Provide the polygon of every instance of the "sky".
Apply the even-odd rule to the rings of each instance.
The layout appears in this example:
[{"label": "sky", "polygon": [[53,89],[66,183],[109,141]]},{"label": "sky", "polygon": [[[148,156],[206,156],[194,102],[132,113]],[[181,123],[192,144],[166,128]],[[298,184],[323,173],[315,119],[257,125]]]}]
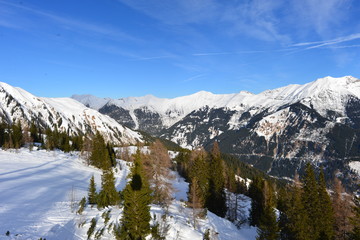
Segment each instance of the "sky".
[{"label": "sky", "polygon": [[20,1],[0,0],[0,81],[25,89],[37,96],[46,97],[68,97],[74,94],[91,94],[100,97],[118,98],[132,96],[141,96],[149,94],[164,98],[170,98],[187,95],[203,90],[218,94],[239,92],[243,90],[255,93],[291,84],[303,84],[327,76],[340,77],[349,75],[360,78],[360,1],[354,0],[173,0],[26,0]]}]

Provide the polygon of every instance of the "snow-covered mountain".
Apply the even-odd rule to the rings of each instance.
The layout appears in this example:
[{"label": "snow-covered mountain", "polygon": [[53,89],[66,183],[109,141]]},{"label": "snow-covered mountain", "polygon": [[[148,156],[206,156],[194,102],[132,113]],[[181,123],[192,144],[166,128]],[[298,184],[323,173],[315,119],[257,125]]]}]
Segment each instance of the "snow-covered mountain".
[{"label": "snow-covered mountain", "polygon": [[257,94],[252,94],[244,91],[234,94],[214,94],[207,92],[199,92],[192,95],[170,99],[163,99],[152,96],[123,98],[119,99],[102,99],[87,95],[76,95],[72,97],[86,105],[112,117],[121,123],[136,129],[140,129],[173,141],[184,147],[210,146],[214,141],[218,141],[222,151],[236,155],[243,160],[274,175],[281,176],[291,176],[303,167],[306,162],[310,161],[314,163],[329,166],[328,171],[339,169],[345,171],[349,170],[347,162],[360,160],[360,79],[349,76],[339,78],[325,77],[303,85],[291,85]]},{"label": "snow-covered mountain", "polygon": [[330,111],[338,115],[340,121],[345,120],[340,117],[346,117],[346,105],[351,97],[360,98],[360,81],[354,77],[348,76],[340,78],[325,77],[304,85],[292,85],[272,90],[268,90],[258,94],[254,94],[244,91],[234,94],[215,94],[203,91],[187,96],[170,99],[159,98],[149,95],[142,97],[131,97],[116,99],[104,98],[100,98],[90,95],[73,95],[72,98],[75,99],[89,107],[111,116],[121,123],[126,124],[130,127],[146,131],[150,123],[157,124],[156,129],[150,129],[153,133],[158,134],[162,129],[171,127],[193,111],[206,107],[211,109],[222,108],[226,108],[235,112],[229,123],[229,128],[234,129],[241,127],[243,124],[238,117],[244,112],[248,112],[253,115],[267,109],[272,112],[282,106],[288,105],[299,102],[317,111],[323,116],[327,116]]},{"label": "snow-covered mountain", "polygon": [[20,121],[27,126],[32,122],[44,128],[50,127],[53,130],[56,126],[59,131],[66,131],[72,135],[77,134],[94,133],[98,130],[106,139],[118,143],[134,143],[141,141],[141,135],[128,128],[123,126],[110,117],[101,114],[97,111],[89,108],[71,98],[45,98],[37,97],[20,88],[13,87],[5,83],[0,83],[0,120],[9,123]]}]

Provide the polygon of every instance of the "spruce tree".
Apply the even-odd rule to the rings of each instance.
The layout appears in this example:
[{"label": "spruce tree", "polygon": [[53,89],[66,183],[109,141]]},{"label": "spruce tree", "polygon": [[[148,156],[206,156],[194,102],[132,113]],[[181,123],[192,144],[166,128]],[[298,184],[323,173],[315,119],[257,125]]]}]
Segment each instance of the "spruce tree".
[{"label": "spruce tree", "polygon": [[209,180],[209,192],[206,204],[206,207],[212,212],[221,217],[225,216],[227,210],[226,201],[226,197],[224,189],[225,187],[224,171],[223,164],[223,160],[221,159],[221,155],[219,147],[217,142],[214,142],[213,148],[211,152],[210,159],[210,170],[211,172]]},{"label": "spruce tree", "polygon": [[354,216],[350,218],[350,221],[353,227],[353,228],[349,235],[351,240],[360,240],[360,197],[358,196],[354,196],[354,200],[353,213]]},{"label": "spruce tree", "polygon": [[32,138],[33,142],[40,142],[39,133],[38,134],[38,129],[34,123],[33,121],[30,126],[30,137]]},{"label": "spruce tree", "polygon": [[249,216],[249,222],[251,226],[258,226],[260,222],[260,218],[263,214],[264,206],[263,207],[264,198],[262,190],[264,185],[264,181],[261,177],[256,176],[255,177],[252,181],[249,188],[249,196],[252,200],[251,204],[251,208]]},{"label": "spruce tree", "polygon": [[115,178],[113,172],[111,168],[110,168],[106,170],[103,170],[102,181],[102,187],[97,200],[99,208],[100,207],[105,207],[118,204],[120,201],[120,196],[116,189],[115,184]]},{"label": "spruce tree", "polygon": [[309,220],[309,232],[312,239],[318,239],[320,236],[320,230],[319,221],[321,213],[317,183],[315,176],[314,170],[310,164],[307,164],[306,169],[306,173],[304,179],[303,194],[302,199],[304,207],[305,210]]},{"label": "spruce tree", "polygon": [[115,167],[116,165],[116,156],[113,146],[111,144],[107,143],[106,145],[106,149],[107,149],[110,161],[112,167]]},{"label": "spruce tree", "polygon": [[328,239],[333,239],[334,233],[334,228],[333,230],[334,222],[334,214],[330,197],[326,189],[326,185],[325,180],[323,169],[321,169],[319,176],[318,186],[319,212],[319,223],[318,221],[320,238],[325,240]]},{"label": "spruce tree", "polygon": [[287,226],[288,233],[287,237],[281,239],[292,240],[306,240],[311,239],[309,232],[309,224],[310,224],[307,213],[303,204],[302,197],[302,191],[301,184],[297,176],[295,176],[295,184],[291,193],[291,199],[289,207],[286,212],[287,218]]},{"label": "spruce tree", "polygon": [[90,182],[88,192],[88,200],[89,204],[96,204],[97,202],[96,183],[95,185],[94,175],[93,175],[90,180]]},{"label": "spruce tree", "polygon": [[[207,153],[202,149],[198,149],[191,152],[189,163],[188,171],[187,175],[189,176],[190,185],[190,189],[194,178],[196,178],[196,182],[198,186],[198,192],[197,190],[198,198],[201,199],[201,208],[204,208],[208,197],[209,191],[209,166]],[[191,194],[189,191],[189,195]]]},{"label": "spruce tree", "polygon": [[101,134],[97,131],[95,137],[93,138],[92,145],[92,149],[90,159],[90,164],[101,169],[105,170],[110,168],[111,166],[111,161],[107,147],[104,139]]},{"label": "spruce tree", "polygon": [[123,192],[124,202],[124,208],[121,229],[119,235],[120,239],[143,240],[150,232],[150,225],[149,221],[151,220],[150,212],[151,194],[150,188],[144,173],[142,163],[141,156],[139,148],[135,156],[134,164],[131,171],[131,180],[126,186]]},{"label": "spruce tree", "polygon": [[12,125],[12,135],[13,147],[17,149],[21,147],[23,143],[23,139],[22,126],[20,121],[18,121],[18,122]]},{"label": "spruce tree", "polygon": [[1,122],[0,125],[0,147],[2,147],[6,141],[6,124],[5,124]]},{"label": "spruce tree", "polygon": [[260,216],[258,230],[258,235],[257,240],[275,240],[279,239],[280,236],[279,229],[276,216],[275,211],[274,191],[271,185],[266,181],[265,180],[262,191],[263,196],[263,200],[262,204],[263,208],[262,215]]}]

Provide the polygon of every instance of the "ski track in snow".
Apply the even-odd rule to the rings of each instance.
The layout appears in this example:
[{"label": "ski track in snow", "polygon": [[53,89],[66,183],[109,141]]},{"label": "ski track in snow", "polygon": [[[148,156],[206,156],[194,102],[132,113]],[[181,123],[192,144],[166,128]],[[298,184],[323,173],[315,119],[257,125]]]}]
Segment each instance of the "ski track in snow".
[{"label": "ski track in snow", "polygon": [[[104,221],[101,214],[109,209],[99,210],[95,207],[87,206],[82,215],[75,215],[76,210],[71,211],[73,204],[77,205],[81,198],[86,196],[90,177],[94,175],[98,191],[101,185],[101,170],[86,165],[77,153],[67,154],[57,151],[36,150],[31,152],[27,149],[19,150],[0,151],[0,240],[24,240],[36,240],[40,238],[66,240],[73,240],[86,239],[91,217],[95,217],[98,222],[96,232],[104,226]],[[199,220],[196,230],[191,223],[191,209],[186,208],[184,203],[187,199],[188,184],[176,173],[172,184],[176,190],[174,194],[174,200],[169,207],[169,215],[168,222],[171,226],[166,239],[198,239],[202,239],[203,234],[209,227],[214,232],[219,232],[218,239],[223,240],[243,239],[250,240],[256,237],[256,228],[246,226],[239,230],[232,223],[209,212],[207,218]],[[118,190],[123,189],[128,181],[129,164],[119,159],[120,168],[115,169],[116,185]],[[122,215],[122,209],[118,207],[111,207],[111,218],[110,222],[117,223]],[[158,220],[165,211],[158,206],[151,205],[151,216],[157,215]],[[106,229],[101,239],[113,239],[112,230]],[[10,236],[5,236],[6,231],[10,231]],[[83,228],[78,227],[80,223],[84,223]]]}]

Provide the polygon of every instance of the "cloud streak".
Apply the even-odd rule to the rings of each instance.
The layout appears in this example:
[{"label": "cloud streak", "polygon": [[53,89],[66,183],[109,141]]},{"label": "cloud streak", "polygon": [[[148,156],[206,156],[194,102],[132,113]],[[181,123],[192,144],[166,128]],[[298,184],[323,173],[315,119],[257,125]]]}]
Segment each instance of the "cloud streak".
[{"label": "cloud streak", "polygon": [[[84,34],[98,35],[104,37],[104,36],[110,39],[119,41],[123,40],[138,41],[136,42],[143,41],[126,33],[112,27],[91,23],[84,22],[79,20],[67,17],[60,16],[49,12],[37,9],[32,7],[28,7],[21,5],[10,3],[11,2],[0,1],[0,3],[9,7],[17,9],[31,14],[46,18],[58,24],[60,27],[72,30],[73,31]],[[1,20],[1,24],[8,27],[18,28],[20,27],[8,21]]]},{"label": "cloud streak", "polygon": [[353,34],[346,36],[340,37],[333,39],[322,41],[308,42],[298,43],[291,45],[294,47],[307,47],[303,50],[308,50],[317,48],[321,48],[324,47],[338,44],[355,40],[360,39],[360,33],[355,33],[357,34]]},{"label": "cloud streak", "polygon": [[190,82],[196,80],[201,79],[207,75],[205,74],[200,74],[196,75],[187,79],[183,80],[183,82]]}]

